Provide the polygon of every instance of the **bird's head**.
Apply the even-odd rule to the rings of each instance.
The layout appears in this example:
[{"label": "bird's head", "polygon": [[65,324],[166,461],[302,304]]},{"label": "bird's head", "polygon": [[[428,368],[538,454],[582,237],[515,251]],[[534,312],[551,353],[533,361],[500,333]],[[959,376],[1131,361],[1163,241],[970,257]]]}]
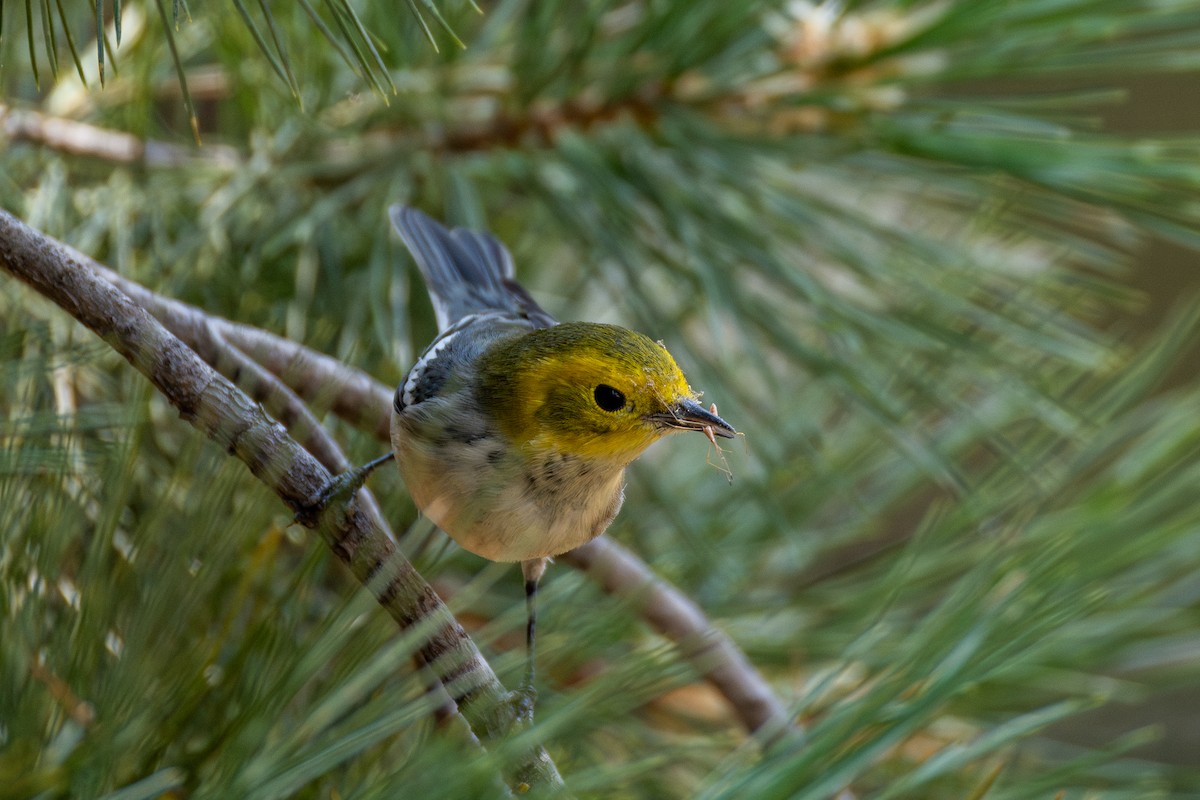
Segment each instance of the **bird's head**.
[{"label": "bird's head", "polygon": [[733,427],[703,407],[665,346],[641,334],[613,325],[575,322],[556,325],[497,342],[481,359],[478,396],[499,423],[502,431],[514,444],[539,450],[548,449],[582,457],[627,463],[664,435],[681,430],[710,431],[726,439],[736,435]]}]

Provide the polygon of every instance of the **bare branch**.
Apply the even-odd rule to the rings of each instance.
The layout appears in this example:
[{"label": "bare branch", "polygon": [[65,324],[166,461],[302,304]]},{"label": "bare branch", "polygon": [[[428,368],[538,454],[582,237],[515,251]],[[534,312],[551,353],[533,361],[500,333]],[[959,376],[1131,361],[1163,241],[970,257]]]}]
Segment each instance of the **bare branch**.
[{"label": "bare branch", "polygon": [[742,724],[769,745],[787,734],[799,733],[787,711],[766,682],[730,638],[711,623],[696,604],[656,574],[634,554],[609,537],[600,537],[559,557],[559,561],[585,572],[609,594],[629,601],[648,623],[662,635],[676,643],[695,668],[726,697]]},{"label": "bare branch", "polygon": [[[217,329],[225,321],[204,314],[198,309],[156,294],[72,250],[72,255],[107,279],[119,285],[210,365],[266,408],[324,467],[334,473],[344,472],[352,467],[342,450],[299,397],[279,379],[226,340]],[[435,713],[441,725],[462,725],[473,739],[469,728],[458,714],[457,706],[441,684],[433,679],[428,682],[430,692],[441,695]],[[392,542],[397,540],[370,490],[362,486],[356,496],[366,515]],[[430,673],[420,654],[415,654],[416,667],[423,673]]]},{"label": "bare branch", "polygon": [[[333,476],[256,403],[211,367],[128,296],[80,262],[69,249],[33,230],[6,212],[0,211],[0,266],[48,297],[111,345],[136,368],[180,411],[180,416],[239,459],[293,511],[307,512]],[[404,629],[417,628],[428,636],[420,648],[422,658],[456,702],[473,730],[485,742],[499,742],[513,725],[513,710],[503,686],[447,608],[358,501],[315,515],[313,522],[323,540]],[[542,747],[533,748],[508,777],[515,784],[562,785],[561,777]]]},{"label": "bare branch", "polygon": [[236,169],[242,160],[234,148],[218,145],[198,149],[180,146],[173,143],[142,139],[129,133],[103,128],[69,119],[47,115],[36,111],[14,109],[0,103],[0,129],[11,141],[29,141],[72,155],[92,157],[118,163],[138,163],[151,167],[182,167],[200,164],[208,164],[226,170]]},{"label": "bare branch", "polygon": [[[284,338],[256,328],[208,315],[201,309],[155,293],[75,251],[69,250],[76,260],[91,267],[96,273],[117,286],[179,336],[189,343],[205,325],[278,377],[301,398],[308,401],[327,400],[335,414],[356,427],[369,432],[382,441],[390,441],[391,392],[364,372]],[[199,352],[210,364],[215,364],[216,353]]]}]

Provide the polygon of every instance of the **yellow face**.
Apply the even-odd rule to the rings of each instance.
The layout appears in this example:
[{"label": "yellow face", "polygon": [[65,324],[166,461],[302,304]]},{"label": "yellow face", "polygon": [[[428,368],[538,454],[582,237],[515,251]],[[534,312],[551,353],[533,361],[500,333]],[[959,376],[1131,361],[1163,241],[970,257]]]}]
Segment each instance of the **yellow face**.
[{"label": "yellow face", "polygon": [[491,406],[505,434],[513,441],[540,451],[549,448],[584,457],[628,463],[660,437],[679,429],[712,430],[717,436],[733,436],[732,427],[700,407],[684,376],[664,346],[639,333],[614,326],[589,323],[566,323],[498,343],[483,359],[479,397]]}]

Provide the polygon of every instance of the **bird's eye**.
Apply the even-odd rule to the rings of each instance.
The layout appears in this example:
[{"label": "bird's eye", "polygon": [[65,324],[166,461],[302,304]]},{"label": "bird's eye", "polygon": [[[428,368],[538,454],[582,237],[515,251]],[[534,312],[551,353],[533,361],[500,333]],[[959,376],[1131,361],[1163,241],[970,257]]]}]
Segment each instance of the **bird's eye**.
[{"label": "bird's eye", "polygon": [[603,410],[610,412],[614,412],[619,410],[625,406],[626,400],[624,394],[615,388],[605,384],[599,384],[594,391],[594,398],[597,405]]}]

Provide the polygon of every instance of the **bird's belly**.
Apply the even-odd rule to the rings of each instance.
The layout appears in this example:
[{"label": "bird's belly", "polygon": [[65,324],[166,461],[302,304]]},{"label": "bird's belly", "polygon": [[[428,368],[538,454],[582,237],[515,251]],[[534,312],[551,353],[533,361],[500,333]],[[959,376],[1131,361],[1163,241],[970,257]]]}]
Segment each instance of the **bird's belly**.
[{"label": "bird's belly", "polygon": [[416,506],[464,549],[493,561],[512,562],[560,555],[602,534],[619,510],[623,496],[623,468],[578,470],[546,468],[545,463],[529,464],[497,438],[486,436],[469,441],[431,441],[393,418],[393,443],[401,473]]}]

